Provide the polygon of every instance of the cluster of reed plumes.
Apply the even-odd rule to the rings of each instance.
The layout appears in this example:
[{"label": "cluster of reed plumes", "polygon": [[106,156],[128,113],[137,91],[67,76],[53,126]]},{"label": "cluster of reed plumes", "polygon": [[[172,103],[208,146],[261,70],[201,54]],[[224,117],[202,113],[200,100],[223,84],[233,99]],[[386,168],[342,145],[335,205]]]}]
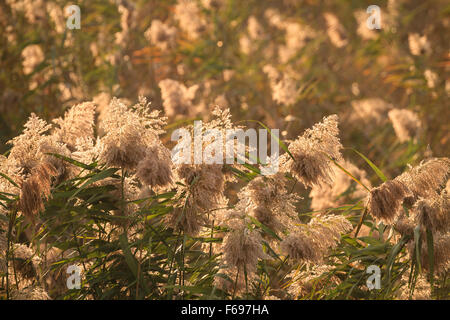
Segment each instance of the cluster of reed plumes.
[{"label": "cluster of reed plumes", "polygon": [[[447,32],[450,22],[446,1],[389,0],[381,4],[380,30],[367,29],[367,6],[373,3],[336,1],[131,0],[81,1],[81,29],[67,29],[65,5],[59,0],[0,0],[0,265],[0,299],[314,299],[449,299],[449,162],[448,97],[450,93]],[[172,160],[171,130],[182,128],[194,134],[193,119],[203,120],[203,152],[217,149],[208,132],[265,127],[279,129],[279,170],[268,175],[263,163],[207,164],[178,164]],[[381,267],[381,289],[369,290],[366,283],[369,266]],[[81,287],[70,289],[67,283],[74,265],[80,269]]]},{"label": "cluster of reed plumes", "polygon": [[[402,243],[408,245],[411,258],[398,257],[412,263],[418,258],[427,274],[446,275],[449,267],[449,195],[445,189],[450,169],[450,160],[446,158],[430,159],[371,190],[364,173],[342,157],[337,115],[328,116],[283,147],[279,172],[269,175],[260,175],[261,165],[239,164],[175,164],[160,137],[165,134],[166,119],[141,96],[137,104],[129,106],[114,97],[100,117],[96,117],[95,103],[87,102],[76,105],[50,124],[33,114],[28,120],[22,134],[8,142],[12,147],[0,163],[1,227],[1,274],[8,298],[31,299],[67,297],[101,298],[108,291],[112,297],[132,298],[137,297],[157,298],[170,293],[177,297],[196,296],[188,290],[199,285],[205,295],[223,297],[247,297],[292,299],[308,291],[305,276],[315,280],[330,272],[329,285],[338,286],[344,281],[334,273],[332,261],[340,259],[330,254],[339,248],[342,234],[351,239],[350,233],[357,225],[354,218],[368,213],[405,237]],[[353,186],[353,190],[347,198],[357,201],[353,208],[360,206],[359,216],[348,210],[342,214],[329,208],[316,211],[306,220],[299,215],[298,204],[303,199],[293,188],[298,181],[311,189],[311,197],[316,199],[315,206],[338,204],[334,188],[346,192]],[[216,106],[211,119],[204,123],[204,130],[236,128],[229,111]],[[78,263],[83,269],[83,287],[77,291],[67,289],[65,267]],[[138,283],[130,290],[130,283],[121,284],[129,289],[114,285],[116,267]],[[236,189],[238,185],[240,189],[233,204],[228,198],[227,191]],[[212,142],[208,140],[203,143],[204,150]],[[426,274],[419,266],[418,277]],[[386,247],[396,238],[386,240]],[[364,201],[368,205],[361,215]]]},{"label": "cluster of reed plumes", "polygon": [[[446,273],[450,266],[449,254],[450,250],[450,206],[450,198],[446,185],[450,172],[450,158],[434,158],[423,161],[416,167],[411,168],[394,179],[386,181],[378,187],[372,189],[368,198],[367,208],[373,217],[388,224],[392,224],[397,231],[407,239],[411,259],[416,256],[421,257],[421,266],[428,270],[432,268],[438,273]],[[423,239],[432,239],[432,242],[423,241],[419,242],[420,247],[417,247],[419,237]],[[429,262],[429,257],[432,253],[433,257],[433,267]]]}]

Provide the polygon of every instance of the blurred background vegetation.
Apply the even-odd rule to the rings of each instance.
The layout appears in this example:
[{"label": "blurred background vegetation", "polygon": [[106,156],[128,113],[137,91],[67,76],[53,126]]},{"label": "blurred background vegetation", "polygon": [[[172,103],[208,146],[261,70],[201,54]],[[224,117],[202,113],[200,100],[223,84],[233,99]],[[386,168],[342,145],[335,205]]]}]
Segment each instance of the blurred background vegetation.
[{"label": "blurred background vegetation", "polygon": [[[158,82],[167,78],[179,80],[188,87],[197,84],[208,88],[202,96],[209,111],[216,97],[223,95],[235,118],[260,120],[272,127],[280,128],[288,139],[296,137],[300,131],[321,119],[325,114],[338,113],[344,119],[353,112],[352,101],[379,97],[394,107],[411,109],[419,114],[424,130],[418,141],[418,149],[425,150],[428,144],[435,156],[448,155],[450,134],[448,105],[449,85],[449,62],[448,32],[450,25],[450,6],[447,1],[376,1],[381,9],[382,27],[372,39],[365,39],[358,34],[357,10],[365,10],[374,1],[233,1],[198,1],[201,17],[208,26],[196,40],[179,29],[173,50],[162,51],[144,35],[155,18],[177,27],[174,7],[177,1],[104,1],[94,0],[73,2],[65,1],[8,1],[0,3],[0,123],[1,149],[5,151],[5,142],[19,133],[31,111],[49,120],[62,114],[67,107],[82,101],[91,100],[102,92],[136,101],[139,94],[147,96],[156,108],[163,107]],[[395,169],[400,163],[395,165],[389,162],[402,157],[390,153],[405,154],[409,149],[396,141],[391,125],[374,130],[356,121],[343,121],[343,145],[354,147],[372,158],[383,159],[380,166]],[[271,25],[266,9],[276,10],[282,20],[312,27],[314,32],[305,36],[305,43],[285,61],[270,53],[289,42],[289,36]],[[269,82],[262,69],[268,63],[283,71],[289,69],[295,73],[296,85],[301,91],[292,103],[282,106],[272,100]],[[327,22],[323,17],[328,11],[338,18],[345,45],[336,48],[327,36]],[[27,73],[24,67],[23,49],[35,43],[42,49],[43,59]],[[67,16],[63,8],[76,3],[81,9],[81,30],[65,28]],[[239,39],[249,34],[249,17],[255,17],[262,28],[257,39],[250,37],[251,53],[245,54]],[[407,36],[413,33],[426,36],[430,47],[417,55],[411,54]],[[431,70],[437,77],[433,83],[426,82],[425,70]],[[224,70],[233,70],[232,77],[223,78]],[[129,14],[122,14],[119,7],[125,7]],[[289,114],[292,121],[284,121]]]}]

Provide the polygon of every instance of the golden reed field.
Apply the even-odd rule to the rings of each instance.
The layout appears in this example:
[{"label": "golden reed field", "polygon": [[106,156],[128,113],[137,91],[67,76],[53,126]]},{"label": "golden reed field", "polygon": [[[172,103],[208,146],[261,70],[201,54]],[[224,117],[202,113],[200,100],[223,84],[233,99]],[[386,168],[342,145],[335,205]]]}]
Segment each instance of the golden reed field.
[{"label": "golden reed field", "polygon": [[5,0],[0,2],[0,299],[33,300],[100,300],[104,299],[191,300],[406,300],[413,299],[448,300],[450,296],[450,41],[450,3],[444,0],[333,1],[329,0]]}]

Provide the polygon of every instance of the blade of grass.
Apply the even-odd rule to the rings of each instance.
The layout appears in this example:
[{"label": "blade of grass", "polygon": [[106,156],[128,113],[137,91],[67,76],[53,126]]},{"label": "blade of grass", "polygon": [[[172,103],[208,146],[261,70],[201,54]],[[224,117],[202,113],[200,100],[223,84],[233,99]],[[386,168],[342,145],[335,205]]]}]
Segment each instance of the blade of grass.
[{"label": "blade of grass", "polygon": [[384,182],[388,180],[381,170],[371,161],[366,157],[362,154],[356,150],[352,148],[349,148],[352,150],[365,160],[374,171],[380,179]]},{"label": "blade of grass", "polygon": [[360,185],[365,189],[370,192],[370,189],[366,186],[360,181],[355,177],[348,171],[339,164],[333,159],[327,155],[330,160],[340,169],[352,179]]},{"label": "blade of grass", "polygon": [[434,278],[434,244],[433,235],[431,230],[427,229],[426,233],[427,235],[427,246],[429,265],[429,275],[431,288],[433,288]]},{"label": "blade of grass", "polygon": [[[272,138],[276,139],[277,142],[286,153],[294,160],[295,160],[294,158],[290,152],[287,147],[279,138],[275,136],[269,128],[261,122],[257,120],[242,120],[244,121],[257,123],[267,130],[271,134]],[[239,122],[241,122],[240,120]]]},{"label": "blade of grass", "polygon": [[0,176],[6,179],[7,180],[13,185],[18,188],[20,188],[12,179],[5,174],[4,174],[0,172]]}]

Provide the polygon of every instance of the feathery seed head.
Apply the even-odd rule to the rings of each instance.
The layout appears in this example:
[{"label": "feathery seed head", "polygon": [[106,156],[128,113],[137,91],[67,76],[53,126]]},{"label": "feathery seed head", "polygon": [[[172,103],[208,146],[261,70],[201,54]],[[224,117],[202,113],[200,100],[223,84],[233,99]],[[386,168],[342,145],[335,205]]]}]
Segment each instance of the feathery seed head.
[{"label": "feathery seed head", "polygon": [[338,161],[342,157],[340,151],[342,146],[338,137],[339,132],[338,125],[338,119],[337,114],[324,118],[323,122],[314,125],[312,129],[307,129],[304,134],[291,143],[288,148],[294,159],[286,156],[282,159],[284,163],[283,167],[306,186],[311,186],[323,183],[331,183],[333,171],[331,161],[329,157]]},{"label": "feathery seed head", "polygon": [[403,202],[404,198],[410,194],[409,190],[402,182],[395,180],[388,180],[378,187],[372,189],[368,197],[367,206],[368,211],[373,217],[382,221],[388,224],[392,223],[400,213],[400,208]]}]

